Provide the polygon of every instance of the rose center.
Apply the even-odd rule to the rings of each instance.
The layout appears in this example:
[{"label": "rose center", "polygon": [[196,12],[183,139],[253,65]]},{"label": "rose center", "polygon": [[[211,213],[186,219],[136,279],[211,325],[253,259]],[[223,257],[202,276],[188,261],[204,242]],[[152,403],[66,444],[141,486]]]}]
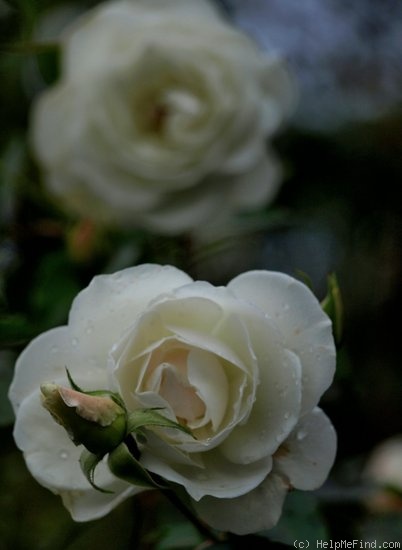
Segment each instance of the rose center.
[{"label": "rose center", "polygon": [[202,417],[205,413],[205,405],[201,399],[197,395],[195,388],[189,385],[187,380],[183,378],[174,366],[167,363],[161,364],[162,375],[159,393],[171,406],[177,418],[187,422],[191,422]]},{"label": "rose center", "polygon": [[146,385],[147,390],[158,393],[171,407],[176,417],[186,423],[190,423],[204,416],[206,409],[205,404],[198,394],[196,389],[189,383],[187,375],[187,368],[188,350],[181,349],[167,351],[162,357],[158,357],[158,353],[153,357],[149,365],[150,374],[147,380]]}]

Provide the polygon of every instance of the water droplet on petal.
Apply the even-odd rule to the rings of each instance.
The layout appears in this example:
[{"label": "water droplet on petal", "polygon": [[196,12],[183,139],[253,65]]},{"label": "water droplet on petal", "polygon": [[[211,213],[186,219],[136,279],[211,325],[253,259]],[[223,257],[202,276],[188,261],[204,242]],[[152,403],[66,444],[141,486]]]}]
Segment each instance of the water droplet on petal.
[{"label": "water droplet on petal", "polygon": [[55,346],[52,346],[50,350],[52,354],[53,353],[57,353],[59,350],[58,346],[54,345]]},{"label": "water droplet on petal", "polygon": [[286,420],[289,419],[290,415],[289,411],[288,413],[287,411],[284,415],[284,419]]},{"label": "water droplet on petal", "polygon": [[300,430],[298,431],[296,436],[297,440],[301,441],[302,440],[307,436],[307,432],[303,430]]},{"label": "water droplet on petal", "polygon": [[67,460],[69,456],[69,453],[65,450],[61,450],[59,454],[59,457],[63,460]]},{"label": "water droplet on petal", "polygon": [[71,342],[73,347],[77,347],[78,346],[78,342],[79,342],[77,338],[73,338]]}]

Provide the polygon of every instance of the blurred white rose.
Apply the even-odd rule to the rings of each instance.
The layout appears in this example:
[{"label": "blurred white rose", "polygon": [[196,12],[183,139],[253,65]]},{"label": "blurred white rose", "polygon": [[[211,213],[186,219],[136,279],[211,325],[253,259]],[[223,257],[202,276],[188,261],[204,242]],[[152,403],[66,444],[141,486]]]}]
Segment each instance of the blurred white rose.
[{"label": "blurred white rose", "polygon": [[39,386],[45,381],[66,385],[66,366],[77,383],[87,390],[105,388],[119,392],[128,411],[151,407],[163,407],[165,416],[190,428],[195,438],[176,430],[161,428],[148,429],[146,443],[140,442],[141,462],[148,470],[184,487],[196,512],[214,528],[245,534],[272,527],[278,520],[287,491],[293,487],[304,490],[315,489],[323,483],[334,460],[337,440],[332,424],[316,403],[334,378],[335,352],[330,321],[306,286],[284,274],[264,271],[247,272],[235,278],[225,287],[216,287],[204,282],[195,282],[183,272],[169,266],[143,265],[96,278],[74,301],[67,326],[46,332],[33,341],[20,356],[9,395],[16,413],[15,438],[31,472],[39,482],[61,496],[74,519],[83,521],[101,517],[125,498],[142,490],[113,477],[103,462],[96,474],[96,482],[113,493],[101,493],[92,488],[80,470],[78,462],[80,451],[41,405]]},{"label": "blurred white rose", "polygon": [[206,0],[132,0],[105,3],[78,19],[62,36],[62,76],[57,84],[40,96],[33,109],[32,124],[32,140],[35,153],[43,168],[47,187],[67,208],[101,222],[121,226],[140,226],[167,233],[176,233],[192,229],[203,222],[234,211],[259,207],[274,197],[280,178],[278,162],[267,147],[266,139],[275,132],[293,104],[294,90],[283,64],[276,55],[260,51],[251,39],[228,24],[214,6]]}]

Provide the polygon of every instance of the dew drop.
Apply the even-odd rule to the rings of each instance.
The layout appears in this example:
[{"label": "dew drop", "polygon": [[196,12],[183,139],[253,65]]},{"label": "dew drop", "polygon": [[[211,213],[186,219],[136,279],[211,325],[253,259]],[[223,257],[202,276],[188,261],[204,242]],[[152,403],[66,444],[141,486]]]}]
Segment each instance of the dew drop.
[{"label": "dew drop", "polygon": [[290,415],[289,411],[288,413],[287,411],[284,415],[284,419],[286,420],[289,419]]},{"label": "dew drop", "polygon": [[85,331],[88,335],[92,333],[93,331],[93,326],[92,322],[89,321],[87,324]]},{"label": "dew drop", "polygon": [[52,346],[50,350],[52,354],[53,353],[57,353],[59,350],[58,346],[54,345],[55,346]]},{"label": "dew drop", "polygon": [[65,450],[61,450],[63,451],[60,451],[59,455],[60,459],[65,460],[67,460],[69,456],[69,453]]},{"label": "dew drop", "polygon": [[296,437],[298,438],[296,439],[300,441],[302,440],[307,436],[307,432],[303,431],[305,430],[301,430],[299,432],[298,430]]},{"label": "dew drop", "polygon": [[71,342],[73,347],[77,347],[78,345],[78,340],[77,338],[73,338]]}]

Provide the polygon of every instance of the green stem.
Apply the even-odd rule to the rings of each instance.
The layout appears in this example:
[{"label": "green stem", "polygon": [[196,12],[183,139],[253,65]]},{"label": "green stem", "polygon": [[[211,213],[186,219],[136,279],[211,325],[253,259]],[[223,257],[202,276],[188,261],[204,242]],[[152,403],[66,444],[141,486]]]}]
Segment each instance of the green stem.
[{"label": "green stem", "polygon": [[223,541],[215,534],[202,522],[198,518],[191,510],[190,508],[186,506],[174,492],[174,491],[167,489],[160,489],[163,495],[185,516],[195,527],[202,536],[216,543]]}]

